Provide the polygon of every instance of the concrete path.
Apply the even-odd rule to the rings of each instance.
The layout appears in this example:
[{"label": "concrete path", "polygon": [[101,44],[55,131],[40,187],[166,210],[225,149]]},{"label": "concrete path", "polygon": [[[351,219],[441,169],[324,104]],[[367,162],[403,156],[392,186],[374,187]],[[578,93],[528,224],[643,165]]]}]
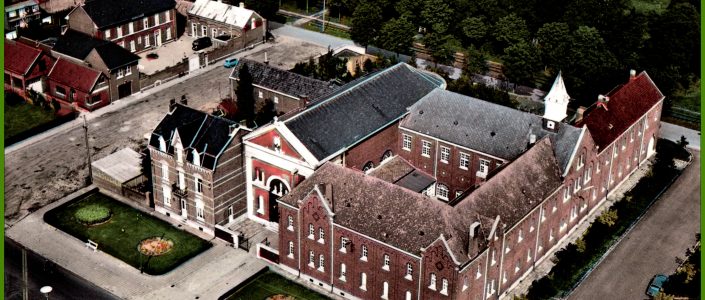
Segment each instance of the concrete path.
[{"label": "concrete path", "polygon": [[695,234],[700,232],[700,152],[693,151],[693,162],[625,237],[621,241],[607,257],[570,296],[569,299],[626,299],[646,299],[645,293],[648,283],[655,274],[669,274],[675,271],[677,265],[675,261],[676,257],[684,258],[686,249],[695,244]]},{"label": "concrete path", "polygon": [[685,136],[689,143],[687,147],[695,150],[700,151],[700,141],[701,137],[700,132],[687,128],[665,122],[661,122],[660,137],[676,142],[680,141],[681,136]]},{"label": "concrete path", "polygon": [[212,239],[213,247],[179,266],[167,274],[156,276],[142,274],[135,268],[103,252],[94,252],[84,246],[84,241],[80,241],[72,236],[47,224],[43,220],[44,213],[88,191],[91,187],[80,190],[61,200],[46,206],[31,214],[6,231],[8,237],[66,269],[104,289],[122,299],[215,299],[266,267],[265,263],[242,250],[230,247],[220,240]]},{"label": "concrete path", "polygon": [[275,36],[282,35],[299,39],[326,47],[330,47],[330,49],[334,49],[345,46],[356,44],[351,40],[340,38],[325,34],[304,29],[289,25],[281,24],[273,22],[270,22],[272,30],[271,31]]}]

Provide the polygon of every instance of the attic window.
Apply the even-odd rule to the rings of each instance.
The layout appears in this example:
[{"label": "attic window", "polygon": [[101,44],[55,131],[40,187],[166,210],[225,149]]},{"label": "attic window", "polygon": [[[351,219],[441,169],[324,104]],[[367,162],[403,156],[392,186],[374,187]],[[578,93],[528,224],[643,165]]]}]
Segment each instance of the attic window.
[{"label": "attic window", "polygon": [[555,122],[553,121],[547,121],[547,125],[546,123],[547,128],[551,129],[555,129]]},{"label": "attic window", "polygon": [[278,136],[274,136],[273,139],[273,147],[276,152],[281,152],[281,138]]},{"label": "attic window", "polygon": [[162,152],[166,152],[166,143],[163,137],[161,135],[158,140],[159,142],[159,150]]},{"label": "attic window", "polygon": [[201,166],[200,156],[198,152],[194,149],[193,151],[192,149],[192,158],[193,164],[197,166]]}]

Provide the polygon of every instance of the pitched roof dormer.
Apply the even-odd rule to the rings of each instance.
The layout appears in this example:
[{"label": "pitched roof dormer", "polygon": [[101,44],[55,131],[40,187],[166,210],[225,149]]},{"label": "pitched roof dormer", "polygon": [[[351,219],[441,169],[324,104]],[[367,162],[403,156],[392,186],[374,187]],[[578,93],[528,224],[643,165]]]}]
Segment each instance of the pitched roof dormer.
[{"label": "pitched roof dormer", "polygon": [[567,117],[567,108],[570,97],[567,92],[562,76],[561,72],[559,72],[549,92],[545,97],[545,110],[543,118],[545,119],[543,123],[545,129],[557,131],[558,127],[557,124]]}]

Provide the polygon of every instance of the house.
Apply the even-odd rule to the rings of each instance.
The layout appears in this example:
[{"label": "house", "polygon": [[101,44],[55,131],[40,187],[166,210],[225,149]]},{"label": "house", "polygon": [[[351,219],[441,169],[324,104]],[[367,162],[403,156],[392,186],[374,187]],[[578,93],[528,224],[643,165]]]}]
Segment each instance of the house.
[{"label": "house", "polygon": [[21,42],[10,40],[6,40],[4,44],[5,61],[4,62],[4,82],[5,90],[10,90],[22,96],[26,96],[26,90],[31,89],[37,92],[43,92],[44,88],[42,81],[42,77],[46,75],[54,63],[54,59],[42,51],[42,50]]},{"label": "house", "polygon": [[129,148],[124,148],[120,150],[96,161],[92,162],[92,182],[102,191],[108,191],[134,201],[136,204],[148,207],[150,206],[149,197],[140,193],[134,191],[139,190],[138,186],[146,182],[147,178],[142,172],[143,154],[137,152]]},{"label": "house", "polygon": [[17,29],[20,27],[26,27],[31,21],[40,19],[41,16],[38,2],[35,0],[29,0],[25,1],[21,1],[14,3],[16,1],[10,1],[5,7],[5,39],[13,39],[17,38]]},{"label": "house", "polygon": [[242,154],[242,137],[251,130],[226,119],[210,115],[181,104],[173,104],[170,110],[151,134],[148,147],[150,152],[154,202],[156,211],[212,235],[216,224],[223,225],[246,213],[245,183]]},{"label": "house", "polygon": [[279,220],[276,199],[287,193],[327,161],[337,162],[351,168],[362,169],[364,164],[371,159],[378,162],[392,156],[397,146],[398,122],[408,113],[407,109],[434,89],[440,87],[445,88],[445,81],[439,76],[400,63],[389,68],[354,81],[315,102],[302,111],[292,112],[273,122],[259,128],[244,138],[248,209],[248,217],[254,221],[276,227]]},{"label": "house", "polygon": [[[654,148],[664,97],[647,74],[632,72],[629,81],[600,98],[598,104],[579,111],[575,124],[568,123],[567,108],[570,98],[559,75],[545,100],[546,109],[543,116],[526,116],[506,111],[504,107],[475,103],[480,100],[436,89],[417,102],[397,126],[401,152],[405,151],[404,128],[426,125],[426,130],[416,127],[409,153],[420,147],[421,155],[399,154],[381,165],[395,164],[393,168],[376,168],[364,173],[348,166],[346,160],[327,160],[310,174],[298,168],[289,174],[304,174],[285,195],[277,198],[278,249],[273,263],[282,269],[349,299],[498,299],[504,297],[558,246],[565,237],[598,210],[610,194],[655,153]],[[480,157],[466,165],[472,172],[482,171],[479,159],[494,152],[501,164],[494,172],[487,170],[483,182],[451,201],[422,194],[427,176],[440,181],[441,176],[424,170],[435,162],[419,160],[425,151],[433,161],[445,160],[459,167],[461,152]],[[302,139],[290,139],[274,148],[283,153],[301,150]],[[256,169],[255,182],[262,182],[275,169]],[[424,124],[414,113],[447,120]],[[294,158],[278,157],[279,161],[269,160],[272,165],[289,166]],[[462,143],[447,132],[452,126],[468,141]],[[450,143],[454,152],[442,151],[440,147]],[[423,138],[434,142],[430,147],[424,147]],[[433,101],[438,107],[425,106],[426,100]],[[272,193],[284,194],[276,184]],[[473,120],[459,118],[467,112]],[[471,110],[482,110],[482,115],[472,114]],[[451,113],[448,108],[467,111]],[[435,151],[453,156],[436,155]],[[262,258],[273,256],[259,253]],[[483,117],[493,120],[474,120]]]},{"label": "house", "polygon": [[89,67],[79,62],[75,62],[65,58],[59,58],[52,68],[47,77],[47,89],[46,93],[48,102],[55,100],[64,106],[70,106],[76,108],[81,108],[91,111],[109,104],[110,103],[109,86],[107,76],[98,70]]},{"label": "house", "polygon": [[253,83],[253,94],[256,100],[257,106],[263,105],[266,100],[272,101],[278,116],[296,109],[301,109],[324,95],[328,94],[340,87],[337,85],[301,75],[288,71],[272,67],[267,64],[247,59],[242,59],[232,71],[229,78],[231,83],[232,98],[235,99],[235,93],[239,80],[239,73],[243,66],[247,66],[248,72],[252,75]]},{"label": "house", "polygon": [[77,7],[68,14],[68,28],[81,32],[99,39],[110,41],[132,52],[141,52],[161,45],[176,39],[176,29],[175,0],[130,0],[110,1],[94,0],[85,2],[85,4]]},{"label": "house", "polygon": [[244,3],[240,2],[240,6],[235,6],[212,0],[196,0],[193,4],[188,13],[188,18],[186,30],[187,34],[195,38],[202,37],[209,37],[214,38],[222,35],[226,35],[244,45],[262,41],[264,40],[267,29],[266,20],[257,13],[244,7]]},{"label": "house", "polygon": [[61,36],[60,36],[52,49],[52,53],[56,56],[59,56],[79,62],[83,62],[92,68],[99,70],[108,77],[110,101],[114,101],[126,97],[140,90],[139,73],[137,67],[140,57],[111,42],[98,39],[73,30],[68,30]]}]

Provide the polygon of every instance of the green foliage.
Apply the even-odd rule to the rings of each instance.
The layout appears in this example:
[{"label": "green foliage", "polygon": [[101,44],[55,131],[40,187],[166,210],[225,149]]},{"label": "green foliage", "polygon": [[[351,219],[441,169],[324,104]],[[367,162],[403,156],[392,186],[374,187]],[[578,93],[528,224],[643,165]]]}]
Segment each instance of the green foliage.
[{"label": "green foliage", "polygon": [[453,15],[453,11],[449,5],[445,0],[426,0],[422,11],[421,12],[421,19],[426,28],[431,29],[436,34],[442,35],[447,34]]},{"label": "green foliage", "polygon": [[255,115],[255,102],[254,95],[253,78],[246,64],[243,64],[239,71],[238,78],[239,79],[235,93],[237,106],[237,120],[246,120],[250,126],[253,123]]},{"label": "green foliage", "polygon": [[362,1],[355,9],[352,18],[352,24],[350,32],[351,38],[356,42],[365,46],[369,45],[374,43],[383,24],[382,11],[376,3],[366,1]]},{"label": "green foliage", "polygon": [[17,94],[13,93],[6,93],[4,108],[4,136],[6,141],[13,138],[21,136],[31,131],[51,123],[55,121],[57,118],[54,113],[33,105],[29,104],[21,97]]},{"label": "green foliage", "polygon": [[609,75],[613,76],[618,73],[616,69],[617,65],[617,61],[615,57],[606,46],[605,42],[596,28],[584,26],[580,26],[573,33],[571,39],[572,43],[568,51],[568,65],[564,72],[567,76],[565,84],[571,87],[571,95],[582,100],[582,105],[587,106],[596,100],[597,95],[604,89],[597,89],[593,84],[600,84],[600,80],[606,81],[601,84],[606,90],[608,86],[613,86],[612,80],[604,80],[610,79]]},{"label": "green foliage", "polygon": [[485,86],[484,84],[471,82],[471,77],[465,74],[456,80],[452,80],[448,81],[448,90],[461,94],[484,100],[490,102],[508,107],[515,108],[519,105],[517,102],[511,100],[508,93],[504,91]]},{"label": "green foliage", "polygon": [[674,273],[670,275],[664,286],[664,293],[681,297],[687,297],[693,299],[697,298],[700,294],[701,270],[701,260],[700,239],[699,234],[696,237],[696,244],[692,247],[686,250],[686,257],[685,261],[680,262]]},{"label": "green foliage", "polygon": [[485,23],[481,17],[468,17],[463,20],[460,25],[462,30],[463,36],[466,39],[467,43],[478,46],[484,42],[489,30],[489,26]]},{"label": "green foliage", "polygon": [[536,35],[541,53],[541,57],[544,65],[548,66],[556,71],[566,68],[568,64],[568,58],[566,54],[572,43],[570,29],[568,23],[553,22],[555,23],[545,23],[538,30]]},{"label": "green foliage", "polygon": [[279,8],[279,0],[230,0],[228,3],[235,6],[238,6],[240,1],[244,2],[246,8],[253,10],[260,14],[264,18],[270,20],[274,18]]},{"label": "green foliage", "polygon": [[494,39],[499,42],[499,47],[503,49],[507,47],[527,40],[529,36],[529,32],[525,20],[513,13],[510,14],[499,19],[495,24],[493,30]]},{"label": "green foliage", "polygon": [[504,75],[512,82],[533,86],[534,77],[540,68],[540,63],[537,48],[526,42],[520,42],[506,48],[503,58],[504,64]]},{"label": "green foliage", "polygon": [[428,33],[424,38],[424,44],[426,48],[431,52],[431,56],[433,60],[437,65],[439,63],[444,64],[451,64],[454,58],[454,55],[457,50],[461,48],[460,42],[451,35],[445,35],[434,33]]},{"label": "green foliage", "polygon": [[343,82],[348,82],[353,79],[346,67],[347,60],[333,56],[333,52],[332,50],[319,57],[317,62],[311,57],[308,62],[297,63],[291,71],[298,74],[318,79],[324,81],[337,80]]},{"label": "green foliage", "polygon": [[487,63],[488,57],[484,52],[477,50],[473,47],[467,50],[466,56],[465,67],[463,70],[464,73],[473,74],[485,74],[489,68]]},{"label": "green foliage", "polygon": [[598,218],[598,222],[605,225],[609,227],[614,226],[618,218],[618,216],[617,211],[613,209],[609,209],[601,214]]},{"label": "green foliage", "polygon": [[99,205],[96,204],[92,205],[88,205],[81,208],[76,211],[75,216],[77,220],[85,225],[90,225],[104,222],[108,220],[111,216],[111,212],[109,208]]},{"label": "green foliage", "polygon": [[270,299],[274,296],[279,295],[292,296],[284,299],[296,299],[319,300],[329,299],[328,298],[299,284],[271,271],[268,271],[251,279],[233,294],[225,298],[227,300],[254,299]]},{"label": "green foliage", "polygon": [[408,53],[414,38],[415,32],[414,33],[415,27],[408,19],[405,14],[404,16],[390,20],[383,25],[379,36],[378,45],[384,49],[398,53]]}]

